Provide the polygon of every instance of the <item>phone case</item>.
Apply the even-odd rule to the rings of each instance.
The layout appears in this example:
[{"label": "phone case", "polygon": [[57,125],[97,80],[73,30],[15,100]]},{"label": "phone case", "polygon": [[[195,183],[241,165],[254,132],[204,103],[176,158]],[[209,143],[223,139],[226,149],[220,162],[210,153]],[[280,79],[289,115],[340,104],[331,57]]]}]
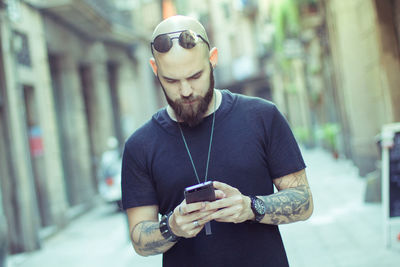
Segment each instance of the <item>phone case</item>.
[{"label": "phone case", "polygon": [[203,183],[193,186],[186,188],[184,192],[186,203],[190,203],[206,201],[213,201],[216,199],[213,185],[211,181],[205,183]]}]

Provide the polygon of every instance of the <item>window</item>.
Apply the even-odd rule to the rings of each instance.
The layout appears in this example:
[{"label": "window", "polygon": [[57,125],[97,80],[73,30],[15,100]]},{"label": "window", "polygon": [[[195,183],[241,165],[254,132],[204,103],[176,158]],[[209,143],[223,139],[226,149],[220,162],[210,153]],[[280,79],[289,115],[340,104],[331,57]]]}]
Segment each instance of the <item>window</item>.
[{"label": "window", "polygon": [[26,34],[15,31],[14,30],[13,43],[13,47],[15,51],[17,62],[22,65],[29,67],[31,67],[31,61],[29,47],[28,39]]}]

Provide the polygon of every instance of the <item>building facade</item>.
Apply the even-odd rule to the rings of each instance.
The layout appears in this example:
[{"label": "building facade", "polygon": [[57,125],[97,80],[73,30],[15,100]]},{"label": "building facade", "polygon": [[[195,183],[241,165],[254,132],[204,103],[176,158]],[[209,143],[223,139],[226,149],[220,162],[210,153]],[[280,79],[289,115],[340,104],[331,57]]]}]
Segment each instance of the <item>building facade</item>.
[{"label": "building facade", "polygon": [[109,149],[108,144],[109,139],[117,139],[121,149],[126,138],[159,108],[158,92],[148,61],[150,54],[148,47],[150,33],[142,30],[140,25],[135,25],[130,12],[118,10],[113,1],[44,1],[39,0],[25,1],[6,1],[1,11],[0,32],[0,178],[4,211],[8,228],[9,253],[16,253],[38,249],[42,240],[60,229],[76,216],[87,210],[99,201],[97,187],[99,162],[103,153]]},{"label": "building facade", "polygon": [[328,30],[331,42],[332,56],[336,78],[337,93],[341,104],[337,107],[345,120],[341,122],[345,130],[343,138],[348,146],[348,153],[360,170],[360,174],[364,175],[376,169],[376,162],[379,157],[376,136],[380,133],[382,125],[400,120],[399,114],[400,110],[397,106],[399,102],[400,72],[398,32],[398,12],[392,12],[399,9],[399,1],[339,1],[331,0],[325,2]]},{"label": "building facade", "polygon": [[[384,124],[399,121],[399,95],[400,81],[399,70],[399,1],[360,0],[354,1],[326,0],[314,0],[288,1],[258,1],[269,7],[267,14],[272,18],[270,22],[274,27],[273,39],[279,41],[283,34],[282,49],[275,47],[271,49],[274,55],[269,65],[273,99],[282,109],[290,121],[299,141],[313,145],[321,145],[333,151],[335,156],[349,157],[359,169],[361,175],[364,176],[379,168],[379,149],[377,143],[377,138]],[[272,20],[282,4],[285,10],[278,14],[279,21]],[[298,31],[293,32],[293,24],[299,25]],[[292,14],[293,9],[297,10],[297,17]]]}]

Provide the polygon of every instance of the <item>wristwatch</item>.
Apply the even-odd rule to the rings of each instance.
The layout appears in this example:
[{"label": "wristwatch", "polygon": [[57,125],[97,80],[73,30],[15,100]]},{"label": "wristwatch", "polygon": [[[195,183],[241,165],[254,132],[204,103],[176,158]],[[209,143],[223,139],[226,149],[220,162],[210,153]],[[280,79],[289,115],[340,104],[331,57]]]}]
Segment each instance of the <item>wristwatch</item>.
[{"label": "wristwatch", "polygon": [[172,215],[173,211],[171,211],[171,212],[163,216],[162,217],[159,225],[160,231],[163,237],[167,240],[171,242],[176,242],[180,240],[180,237],[175,235],[170,228],[169,223],[169,217]]},{"label": "wristwatch", "polygon": [[249,196],[251,200],[251,208],[255,216],[255,220],[256,222],[260,222],[263,218],[265,215],[266,211],[266,207],[264,201],[259,198],[255,196]]}]

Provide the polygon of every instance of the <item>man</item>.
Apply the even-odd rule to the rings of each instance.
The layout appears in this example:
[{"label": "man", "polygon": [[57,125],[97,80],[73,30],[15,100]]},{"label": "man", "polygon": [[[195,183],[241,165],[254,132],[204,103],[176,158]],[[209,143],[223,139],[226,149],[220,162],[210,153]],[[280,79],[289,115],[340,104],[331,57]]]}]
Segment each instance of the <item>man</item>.
[{"label": "man", "polygon": [[[218,62],[218,52],[215,47],[210,49],[208,38],[203,26],[196,20],[183,16],[174,16],[161,22],[153,33],[151,47],[154,57],[149,62],[161,85],[168,103],[167,107],[159,111],[126,141],[123,159],[122,180],[123,205],[127,212],[133,245],[137,253],[143,255],[163,254],[163,266],[289,266],[277,225],[308,219],[312,212],[313,203],[305,172],[305,165],[296,142],[285,119],[271,102],[214,89],[213,69]],[[208,180],[212,180],[217,201],[186,204],[183,192],[186,187]],[[158,213],[164,216],[159,222]],[[278,191],[274,193],[274,184]],[[209,223],[210,229],[204,226]]]}]

